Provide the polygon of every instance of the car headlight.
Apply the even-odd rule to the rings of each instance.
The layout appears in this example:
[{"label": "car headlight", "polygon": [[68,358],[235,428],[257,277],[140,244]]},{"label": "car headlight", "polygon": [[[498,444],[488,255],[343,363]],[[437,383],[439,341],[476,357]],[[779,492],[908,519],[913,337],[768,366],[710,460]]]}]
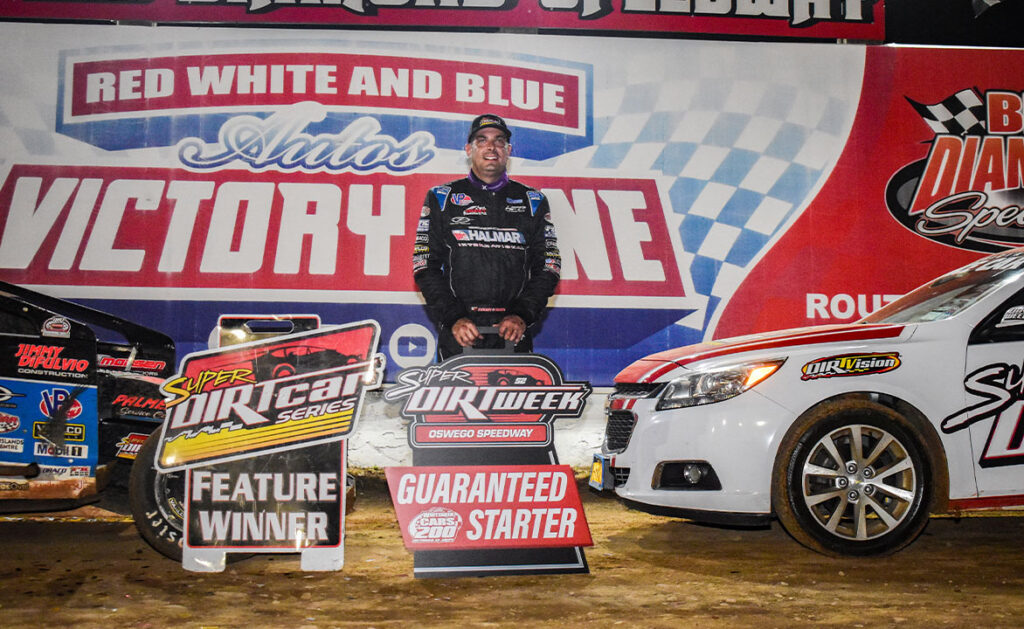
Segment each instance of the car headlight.
[{"label": "car headlight", "polygon": [[777,371],[786,360],[777,360],[746,363],[717,369],[701,370],[679,377],[667,383],[656,404],[657,411],[714,403],[729,399],[751,388]]}]

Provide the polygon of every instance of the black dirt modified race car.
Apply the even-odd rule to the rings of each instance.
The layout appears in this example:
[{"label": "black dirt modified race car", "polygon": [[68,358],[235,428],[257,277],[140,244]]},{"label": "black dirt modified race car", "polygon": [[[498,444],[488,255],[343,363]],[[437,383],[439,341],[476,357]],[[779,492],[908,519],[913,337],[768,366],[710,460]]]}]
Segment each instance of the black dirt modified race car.
[{"label": "black dirt modified race car", "polygon": [[[184,486],[184,475],[158,474],[153,466],[158,431],[165,415],[160,384],[175,372],[175,345],[167,335],[109,314],[0,281],[0,514],[69,509],[95,502],[112,493],[127,494],[128,507],[142,536],[160,552],[180,560]],[[110,500],[115,510],[126,501]]]}]

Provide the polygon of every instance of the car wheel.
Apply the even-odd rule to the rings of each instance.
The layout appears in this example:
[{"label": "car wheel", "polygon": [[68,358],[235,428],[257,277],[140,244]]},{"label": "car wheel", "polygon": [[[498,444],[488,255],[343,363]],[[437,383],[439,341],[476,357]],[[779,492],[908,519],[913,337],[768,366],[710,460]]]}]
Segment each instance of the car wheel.
[{"label": "car wheel", "polygon": [[141,448],[132,467],[129,484],[129,501],[132,515],[139,533],[156,550],[167,557],[180,562],[182,558],[182,540],[185,512],[185,472],[159,473],[155,467],[155,459],[159,443],[160,433],[159,428],[149,436]]},{"label": "car wheel", "polygon": [[856,400],[824,405],[797,423],[782,442],[773,473],[772,491],[775,513],[789,534],[809,548],[830,555],[879,555],[895,552],[915,540],[927,525],[932,491],[930,464],[921,441],[908,421],[893,409],[865,400]]}]

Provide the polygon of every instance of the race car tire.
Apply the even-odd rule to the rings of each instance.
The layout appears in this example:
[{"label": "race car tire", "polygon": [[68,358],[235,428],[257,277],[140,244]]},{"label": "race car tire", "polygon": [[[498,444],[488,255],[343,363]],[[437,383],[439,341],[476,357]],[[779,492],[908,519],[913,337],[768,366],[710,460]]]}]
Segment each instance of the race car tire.
[{"label": "race car tire", "polygon": [[159,442],[160,430],[158,429],[149,436],[142,446],[132,467],[129,484],[129,502],[135,525],[144,540],[159,552],[169,558],[180,562],[182,558],[182,539],[184,528],[185,502],[185,472],[160,473],[155,469],[155,459]]},{"label": "race car tire", "polygon": [[842,401],[824,404],[797,422],[782,441],[772,475],[772,497],[774,511],[786,531],[797,541],[811,549],[832,556],[866,556],[891,554],[906,546],[919,536],[927,525],[933,489],[930,462],[922,441],[908,420],[892,409],[867,399]]}]

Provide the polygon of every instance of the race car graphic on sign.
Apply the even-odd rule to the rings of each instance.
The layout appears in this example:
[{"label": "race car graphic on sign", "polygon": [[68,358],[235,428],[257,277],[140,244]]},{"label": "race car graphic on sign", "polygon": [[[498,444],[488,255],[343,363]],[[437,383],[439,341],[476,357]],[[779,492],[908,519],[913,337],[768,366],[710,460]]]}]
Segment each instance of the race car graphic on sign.
[{"label": "race car graphic on sign", "polygon": [[379,335],[379,325],[372,320],[192,354],[184,359],[177,375],[161,386],[166,396],[167,416],[162,429],[157,465],[161,471],[171,471],[346,439],[353,429],[366,388],[380,382],[382,362],[374,353]]},{"label": "race car graphic on sign", "polygon": [[550,359],[539,355],[509,355],[487,356],[462,355],[448,360],[439,366],[406,369],[398,375],[395,386],[385,391],[384,398],[390,402],[404,401],[402,416],[413,421],[408,434],[413,447],[547,446],[552,443],[552,421],[558,417],[580,417],[592,388],[586,382],[563,382],[560,371]]}]

